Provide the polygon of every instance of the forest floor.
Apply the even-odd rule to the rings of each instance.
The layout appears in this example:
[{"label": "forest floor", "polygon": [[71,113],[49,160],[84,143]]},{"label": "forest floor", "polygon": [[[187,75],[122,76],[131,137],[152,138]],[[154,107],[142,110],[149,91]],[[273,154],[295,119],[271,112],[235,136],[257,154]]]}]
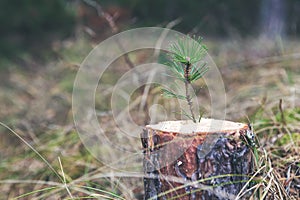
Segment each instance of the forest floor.
[{"label": "forest floor", "polygon": [[[2,70],[0,76],[0,122],[4,124],[0,127],[0,199],[62,199],[66,198],[109,199],[141,199],[143,192],[143,182],[142,175],[137,173],[132,177],[125,172],[113,170],[91,155],[84,145],[78,134],[74,125],[72,111],[72,99],[73,83],[81,63],[96,44],[84,37],[63,42],[54,48],[58,57],[43,64],[34,63],[34,58],[29,55],[22,56],[23,63],[7,63],[8,67]],[[300,68],[300,41],[279,39],[274,42],[254,38],[245,40],[219,40],[209,39],[204,41],[208,47],[208,52],[220,70],[225,87],[226,95],[226,119],[246,123],[252,123],[260,145],[259,153],[260,157],[261,171],[257,176],[264,180],[260,187],[271,200],[271,195],[289,195],[295,199],[300,198]],[[96,95],[96,108],[99,120],[108,127],[113,126],[113,117],[110,113],[110,94],[104,94],[100,89]],[[106,73],[104,80],[113,80],[109,83],[112,87],[116,80],[129,69],[123,59],[114,63],[115,69]],[[139,94],[134,94],[131,101],[137,104],[132,107],[133,119],[140,125],[145,125],[144,114],[137,112],[142,101],[138,101]],[[134,65],[144,63],[146,52],[132,52],[130,56]],[[137,138],[124,142],[125,148],[134,146],[142,151],[140,142]],[[159,93],[154,88],[150,88],[149,99],[161,98]],[[133,165],[140,169],[142,160],[138,160]],[[210,97],[204,90],[199,92],[202,97]],[[202,102],[209,114],[209,102]],[[124,155],[114,155],[114,159]],[[147,104],[154,103],[149,100]],[[7,125],[11,130],[3,126]],[[104,148],[102,153],[106,153]]]}]

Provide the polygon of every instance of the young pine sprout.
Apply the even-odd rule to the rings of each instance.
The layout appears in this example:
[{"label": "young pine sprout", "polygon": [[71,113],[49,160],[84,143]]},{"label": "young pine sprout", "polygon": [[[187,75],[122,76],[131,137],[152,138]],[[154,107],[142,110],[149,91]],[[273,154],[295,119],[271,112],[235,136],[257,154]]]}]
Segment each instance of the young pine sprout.
[{"label": "young pine sprout", "polygon": [[[206,54],[207,49],[205,45],[202,44],[202,38],[198,36],[198,38],[186,36],[186,37],[181,38],[176,42],[170,45],[169,50],[169,61],[167,64],[174,73],[177,79],[184,83],[185,93],[184,95],[174,93],[165,88],[162,91],[165,97],[181,99],[186,101],[188,105],[190,114],[183,110],[183,114],[190,118],[195,124],[197,121],[193,109],[193,104],[189,89],[195,81],[201,79],[208,70],[207,62],[202,62]],[[201,116],[199,113],[199,118],[198,122],[200,122]]]}]

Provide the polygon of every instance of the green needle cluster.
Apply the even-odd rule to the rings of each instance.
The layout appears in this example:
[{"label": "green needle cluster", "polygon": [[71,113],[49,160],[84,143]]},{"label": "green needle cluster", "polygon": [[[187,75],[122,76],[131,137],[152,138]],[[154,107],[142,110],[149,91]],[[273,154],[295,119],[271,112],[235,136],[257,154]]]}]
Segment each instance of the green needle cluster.
[{"label": "green needle cluster", "polygon": [[[185,87],[185,95],[180,94],[176,94],[169,90],[164,88],[162,91],[165,97],[171,98],[175,98],[185,100],[189,106],[190,114],[187,114],[187,112],[183,111],[183,114],[192,120],[196,123],[197,121],[193,109],[193,104],[189,89],[192,83],[202,78],[208,70],[207,62],[203,62],[207,52],[206,46],[202,44],[202,37],[197,37],[199,38],[187,36],[177,40],[176,42],[170,45],[168,55],[170,60],[166,64],[173,72],[176,78],[184,83]],[[199,113],[199,118],[198,122],[200,122],[201,116]]]}]

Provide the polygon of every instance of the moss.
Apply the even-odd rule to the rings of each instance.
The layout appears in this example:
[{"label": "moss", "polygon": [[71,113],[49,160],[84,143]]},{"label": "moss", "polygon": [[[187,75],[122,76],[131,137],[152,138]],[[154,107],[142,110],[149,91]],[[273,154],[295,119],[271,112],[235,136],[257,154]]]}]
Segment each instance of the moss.
[{"label": "moss", "polygon": [[283,146],[291,142],[292,141],[296,144],[300,144],[300,133],[293,132],[295,133],[291,133],[291,135],[287,134],[284,135],[276,141],[276,145],[281,146]]},{"label": "moss", "polygon": [[66,74],[64,78],[60,81],[59,86],[62,90],[68,92],[68,93],[72,93],[73,89],[73,86],[76,75],[75,73],[69,73],[67,74]]}]

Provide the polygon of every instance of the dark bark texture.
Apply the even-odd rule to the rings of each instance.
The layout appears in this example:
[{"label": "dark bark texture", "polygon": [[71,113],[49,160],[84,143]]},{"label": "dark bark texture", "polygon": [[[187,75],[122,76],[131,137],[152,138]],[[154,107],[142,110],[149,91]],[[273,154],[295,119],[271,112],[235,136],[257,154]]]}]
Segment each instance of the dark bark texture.
[{"label": "dark bark texture", "polygon": [[[250,128],[246,125],[242,129],[238,130],[213,133],[201,133],[186,134],[167,132],[145,128],[141,135],[144,152],[144,170],[145,176],[144,180],[145,194],[145,199],[172,199],[195,200],[201,199],[208,200],[214,199],[221,200],[233,199],[240,191],[244,186],[253,170],[253,160],[251,150],[243,141],[247,130]],[[209,145],[206,140],[213,134],[215,135],[213,140],[209,140]]]}]

